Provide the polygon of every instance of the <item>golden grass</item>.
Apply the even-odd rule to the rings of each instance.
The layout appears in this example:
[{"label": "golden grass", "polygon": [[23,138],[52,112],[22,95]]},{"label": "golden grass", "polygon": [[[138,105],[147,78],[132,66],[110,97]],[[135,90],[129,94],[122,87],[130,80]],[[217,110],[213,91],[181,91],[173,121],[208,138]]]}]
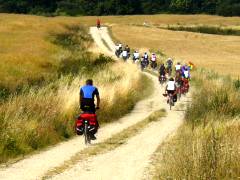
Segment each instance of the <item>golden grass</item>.
[{"label": "golden grass", "polygon": [[192,101],[186,112],[186,122],[179,130],[175,136],[159,147],[153,157],[153,167],[150,172],[153,177],[152,179],[236,179],[240,177],[240,146],[239,141],[240,133],[239,129],[240,125],[239,117],[240,113],[239,89],[236,88],[229,77],[222,77],[211,71],[200,71],[194,73],[193,85],[195,84],[196,89],[193,95]]},{"label": "golden grass", "polygon": [[58,32],[63,32],[64,30],[63,25],[68,24],[68,25],[80,23],[80,22],[74,19],[67,18],[63,17],[59,18],[50,18],[35,16],[20,15],[0,14],[0,80],[1,84],[10,88],[14,88],[25,83],[29,80],[32,80],[53,75],[54,67],[59,63],[59,59],[64,56],[65,51],[58,46],[53,44],[49,41],[49,33]]},{"label": "golden grass", "polygon": [[[218,70],[218,72],[229,73],[236,77],[238,76],[240,67],[238,59],[239,55],[239,37],[232,37],[205,35],[181,32],[174,32],[142,27],[133,27],[130,25],[142,25],[144,21],[151,25],[165,26],[169,24],[186,25],[214,25],[229,26],[239,28],[240,24],[240,17],[226,17],[203,15],[136,15],[134,16],[107,16],[101,17],[102,23],[113,27],[113,33],[115,37],[135,48],[156,49],[161,49],[169,56],[186,61],[190,60],[195,62],[198,66],[206,66]],[[63,24],[80,24],[90,26],[95,25],[97,17],[53,17],[55,18],[26,15],[4,14],[0,14],[0,85],[13,89],[20,85],[32,80],[53,77],[54,67],[58,65],[60,59],[67,54],[61,47],[52,44],[49,40],[49,33],[54,32],[59,32],[64,31]]]},{"label": "golden grass", "polygon": [[153,157],[153,168],[150,173],[153,177],[154,180],[163,179],[238,179],[240,176],[240,166],[239,135],[240,137],[239,131],[240,125],[239,120],[231,120],[228,122],[220,122],[210,123],[205,127],[199,126],[193,132],[190,126],[186,125],[180,128],[176,136],[168,142],[167,142],[160,146]]},{"label": "golden grass", "polygon": [[187,62],[190,61],[194,63],[198,66],[200,66],[215,70],[220,73],[225,74],[230,74],[235,77],[238,77],[240,74],[240,63],[239,59],[240,55],[240,36],[229,36],[209,35],[196,33],[186,32],[176,32],[154,28],[141,27],[131,26],[113,26],[112,29],[114,36],[118,37],[122,42],[131,46],[137,49],[153,49],[162,51],[170,57],[175,57],[175,63],[178,61],[183,61]]},{"label": "golden grass", "polygon": [[100,124],[111,122],[117,119],[127,113],[133,108],[135,103],[146,96],[151,88],[151,81],[141,75],[134,65],[125,66],[125,64],[119,62],[110,66],[102,67],[102,71],[88,76],[80,75],[79,77],[65,76],[54,82],[39,89],[30,89],[28,93],[13,97],[4,103],[0,105],[0,162],[5,162],[9,159],[17,157],[45,147],[48,145],[55,144],[61,140],[69,138],[74,135],[73,127],[75,118],[79,112],[78,107],[79,91],[79,87],[85,84],[85,80],[88,78],[92,78],[96,82],[95,85],[98,86],[101,96],[101,110],[98,114]]}]

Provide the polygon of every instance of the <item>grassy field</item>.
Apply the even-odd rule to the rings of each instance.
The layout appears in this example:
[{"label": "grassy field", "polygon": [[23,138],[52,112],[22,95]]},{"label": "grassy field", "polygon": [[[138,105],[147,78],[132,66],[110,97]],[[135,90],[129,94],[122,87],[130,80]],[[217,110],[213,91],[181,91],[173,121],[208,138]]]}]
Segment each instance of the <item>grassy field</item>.
[{"label": "grassy field", "polygon": [[52,43],[49,38],[51,33],[59,32],[58,33],[65,31],[64,25],[80,24],[80,22],[75,19],[67,18],[64,17],[60,18],[49,18],[34,16],[0,14],[0,60],[0,87],[3,86],[9,88],[13,90],[17,87],[23,85],[21,84],[30,83],[36,80],[46,79],[55,75],[56,67],[59,63],[61,58],[65,58],[64,57],[66,53],[63,48]]},{"label": "grassy field", "polygon": [[164,30],[153,27],[146,27],[130,26],[124,25],[126,26],[112,26],[113,35],[117,37],[124,43],[129,45],[134,48],[139,49],[147,50],[152,49],[156,51],[160,51],[159,50],[168,56],[174,58],[175,62],[180,61],[186,62],[190,61],[199,66],[204,67],[215,70],[220,73],[225,74],[230,74],[235,77],[238,77],[240,74],[240,63],[239,59],[240,53],[240,36],[230,36],[210,35],[197,33],[187,32],[183,32]]},{"label": "grassy field", "polygon": [[[174,58],[175,62],[180,61],[186,62],[190,61],[201,67],[205,67],[216,71],[221,74],[229,74],[236,78],[240,75],[240,63],[239,59],[240,53],[240,36],[211,35],[209,34],[189,32],[184,32],[165,30],[156,27],[181,26],[187,27],[192,26],[203,26],[227,28],[238,30],[240,29],[240,17],[227,17],[203,15],[136,15],[134,16],[115,16],[101,17],[102,22],[111,27],[113,36],[133,48],[143,50],[141,51],[150,50],[162,52],[168,56]],[[96,17],[80,17],[80,19],[90,25],[95,25]],[[144,26],[144,21],[147,25]]]},{"label": "grassy field", "polygon": [[[222,74],[229,74],[236,78],[240,75],[240,63],[239,59],[240,53],[240,37],[236,36],[214,35],[204,34],[189,32],[184,32],[165,30],[156,27],[179,26],[204,26],[228,28],[239,30],[240,28],[240,17],[226,17],[203,15],[137,15],[135,16],[117,16],[101,17],[102,20],[106,25],[111,26],[113,36],[120,40],[125,44],[128,44],[129,46],[143,51],[148,50],[153,50],[162,52],[168,56],[175,58],[175,62],[180,61],[191,61],[198,66],[205,67],[216,71]],[[96,17],[82,17],[81,20],[94,26]],[[145,21],[146,26],[142,26]]]},{"label": "grassy field", "polygon": [[[199,66],[203,66],[214,69],[221,73],[229,73],[235,77],[239,76],[240,63],[238,58],[240,54],[240,37],[232,36],[228,37],[216,35],[209,35],[186,32],[175,32],[154,28],[157,26],[179,25],[186,26],[196,26],[203,25],[227,27],[235,28],[239,29],[240,25],[240,17],[226,17],[202,15],[150,15],[138,15],[134,16],[113,16],[101,17],[102,23],[112,27],[113,35],[119,39],[124,43],[136,48],[159,50],[163,52],[168,56],[172,56],[177,60],[192,61]],[[0,83],[0,89],[6,87],[13,90],[24,84],[51,78],[55,75],[56,67],[58,67],[60,61],[68,55],[64,48],[56,45],[51,42],[51,33],[65,31],[64,25],[80,24],[88,26],[95,25],[96,17],[55,17],[53,18],[37,16],[0,14]],[[149,27],[142,26],[145,21]]]}]

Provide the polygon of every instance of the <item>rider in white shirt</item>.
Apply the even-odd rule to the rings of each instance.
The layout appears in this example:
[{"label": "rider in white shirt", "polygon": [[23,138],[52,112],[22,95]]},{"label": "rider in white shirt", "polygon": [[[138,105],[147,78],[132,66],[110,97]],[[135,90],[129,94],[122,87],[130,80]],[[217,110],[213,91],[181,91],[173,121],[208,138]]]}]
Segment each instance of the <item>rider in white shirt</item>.
[{"label": "rider in white shirt", "polygon": [[128,53],[125,49],[122,53],[122,56],[125,61],[126,61],[128,57]]},{"label": "rider in white shirt", "polygon": [[175,64],[175,69],[176,71],[180,71],[181,69],[181,65],[179,61],[176,66]]},{"label": "rider in white shirt", "polygon": [[134,61],[139,60],[140,55],[138,51],[135,51],[133,54],[133,61],[136,62]]},{"label": "rider in white shirt", "polygon": [[173,78],[170,78],[168,82],[167,83],[166,89],[165,89],[168,95],[169,94],[175,94],[176,88],[176,84]]}]

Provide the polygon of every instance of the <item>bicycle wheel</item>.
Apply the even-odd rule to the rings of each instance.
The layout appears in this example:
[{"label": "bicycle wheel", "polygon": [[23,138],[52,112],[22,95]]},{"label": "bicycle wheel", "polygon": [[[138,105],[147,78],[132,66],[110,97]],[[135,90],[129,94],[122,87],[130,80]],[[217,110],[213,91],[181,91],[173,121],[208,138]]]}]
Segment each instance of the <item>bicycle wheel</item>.
[{"label": "bicycle wheel", "polygon": [[89,124],[85,123],[84,128],[84,137],[85,145],[91,144],[91,140],[90,135],[88,129],[88,125]]}]

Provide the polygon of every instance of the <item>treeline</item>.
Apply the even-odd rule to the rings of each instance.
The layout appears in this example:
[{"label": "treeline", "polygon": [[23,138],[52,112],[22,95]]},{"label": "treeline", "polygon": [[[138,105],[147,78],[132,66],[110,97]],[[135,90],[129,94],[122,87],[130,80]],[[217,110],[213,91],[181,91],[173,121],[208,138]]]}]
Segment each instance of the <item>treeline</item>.
[{"label": "treeline", "polygon": [[134,14],[146,14],[167,13],[171,13],[194,14],[199,13],[216,14],[226,16],[240,16],[240,0],[0,0],[0,12],[13,13],[39,14],[60,15],[69,15],[73,16],[78,15],[111,15]]}]

